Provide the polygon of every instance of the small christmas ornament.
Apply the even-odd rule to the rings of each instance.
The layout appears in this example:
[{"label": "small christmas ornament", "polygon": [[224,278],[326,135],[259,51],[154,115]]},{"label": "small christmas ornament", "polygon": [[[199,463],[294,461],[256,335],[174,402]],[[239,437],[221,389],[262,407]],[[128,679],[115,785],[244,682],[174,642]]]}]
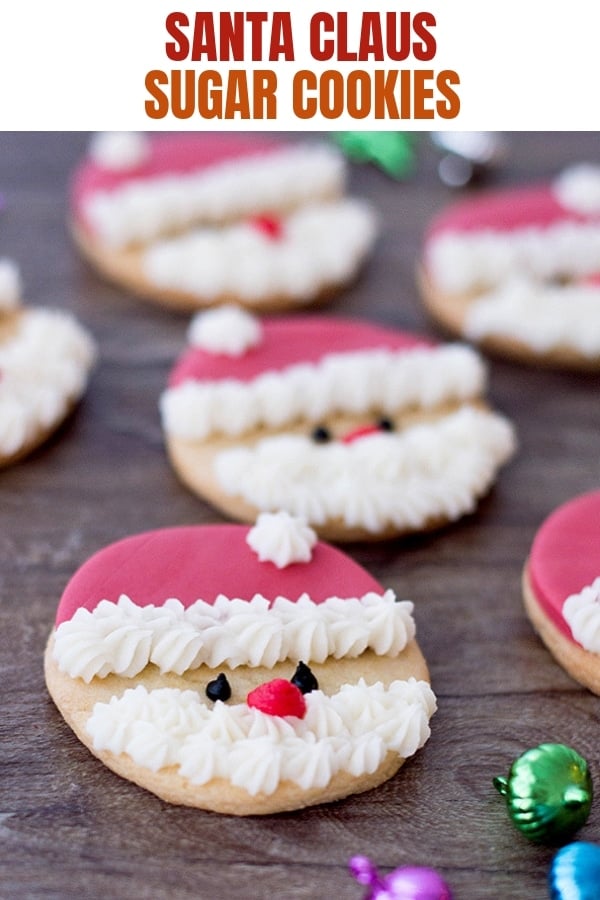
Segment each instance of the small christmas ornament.
[{"label": "small christmas ornament", "polygon": [[358,162],[369,162],[374,164],[388,175],[400,180],[411,174],[415,163],[415,148],[416,138],[414,134],[402,132],[386,132],[370,131],[362,132],[351,131],[335,133],[331,136],[351,160]]},{"label": "small christmas ornament", "polygon": [[513,762],[507,778],[497,777],[493,779],[494,786],[505,797],[510,818],[519,830],[531,840],[552,842],[569,836],[584,824],[589,814],[593,793],[591,775],[586,761],[574,750],[566,745],[555,743],[544,743],[525,752]]},{"label": "small christmas ornament", "polygon": [[365,856],[355,856],[349,860],[349,870],[358,883],[370,887],[369,891],[365,896],[364,900],[452,900],[452,895],[449,887],[436,871],[427,867],[407,866],[399,868],[384,877],[380,876],[372,862]]},{"label": "small christmas ornament", "polygon": [[548,877],[548,882],[551,900],[597,900],[600,895],[600,846],[589,842],[574,842],[560,849],[556,854],[552,862]]},{"label": "small christmas ornament", "polygon": [[453,188],[462,188],[474,182],[483,180],[493,169],[498,167],[505,159],[507,150],[505,137],[496,132],[483,132],[433,132],[430,137],[433,144],[443,155],[438,164],[438,174],[441,181],[447,186]]}]

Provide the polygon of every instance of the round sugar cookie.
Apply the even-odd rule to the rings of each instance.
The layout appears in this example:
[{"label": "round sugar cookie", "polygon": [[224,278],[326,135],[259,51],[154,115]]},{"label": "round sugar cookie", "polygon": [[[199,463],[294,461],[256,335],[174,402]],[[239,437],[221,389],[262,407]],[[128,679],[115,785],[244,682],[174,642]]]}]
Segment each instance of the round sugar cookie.
[{"label": "round sugar cookie", "polygon": [[190,344],[175,365],[159,404],[168,455],[179,477],[193,491],[232,518],[251,523],[259,512],[283,509],[306,518],[322,537],[337,541],[367,539],[376,540],[437,527],[474,510],[479,498],[491,488],[500,466],[512,456],[515,443],[510,423],[484,406],[485,368],[477,353],[465,346],[435,345],[414,335],[362,321],[312,316],[258,320],[245,311],[225,308],[196,315],[188,332]]},{"label": "round sugar cookie", "polygon": [[71,412],[84,392],[96,353],[93,339],[74,317],[63,311],[21,305],[21,284],[18,268],[11,260],[1,259],[0,264],[0,469],[22,459],[47,440]]},{"label": "round sugar cookie", "polygon": [[544,521],[536,535],[524,570],[523,591],[526,611],[535,629],[557,661],[574,679],[595,693],[600,694],[600,491],[595,491],[575,498],[561,506]]},{"label": "round sugar cookie", "polygon": [[390,778],[429,739],[429,720],[436,707],[425,661],[416,642],[412,602],[399,600],[346,555],[319,541],[306,523],[285,513],[262,515],[253,529],[240,525],[189,526],[152,531],[126,538],[94,554],[71,579],[63,594],[45,654],[45,678],[54,703],[79,738],[108,768],[170,802],[237,815],[268,814],[336,800],[372,788]]},{"label": "round sugar cookie", "polygon": [[600,369],[600,167],[582,164],[565,169],[553,182],[486,192],[452,205],[435,218],[426,232],[419,277],[423,300],[432,317],[452,333],[468,339],[493,352],[528,363],[578,370]]},{"label": "round sugar cookie", "polygon": [[109,133],[97,135],[72,179],[70,194],[70,225],[78,247],[101,274],[142,297],[177,309],[191,311],[229,301],[261,311],[279,311],[322,301],[355,278],[372,247],[376,234],[376,218],[369,204],[345,195],[345,161],[340,152],[328,145],[309,143],[285,143],[264,137],[209,133],[161,135]]}]

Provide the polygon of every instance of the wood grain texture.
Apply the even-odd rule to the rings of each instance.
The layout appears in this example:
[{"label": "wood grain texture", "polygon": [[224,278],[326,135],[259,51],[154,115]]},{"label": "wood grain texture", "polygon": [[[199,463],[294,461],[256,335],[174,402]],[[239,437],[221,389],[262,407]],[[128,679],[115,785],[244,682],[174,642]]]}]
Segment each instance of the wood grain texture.
[{"label": "wood grain texture", "polygon": [[[346,549],[384,584],[415,603],[419,642],[427,659],[439,704],[429,744],[390,781],[372,792],[332,805],[259,819],[238,819],[170,806],[108,771],[80,744],[57,713],[45,690],[41,660],[59,597],[68,578],[87,557],[107,543],[148,528],[222,520],[217,513],[185,490],[167,464],[156,403],[184,337],[188,318],[131,297],[99,279],[77,255],[66,228],[67,175],[85,148],[86,134],[0,134],[0,189],[6,204],[0,215],[0,253],[20,263],[28,302],[73,310],[96,337],[102,355],[84,402],[57,435],[25,461],[0,473],[0,654],[2,715],[0,719],[0,898],[56,898],[178,900],[363,897],[363,890],[347,875],[347,859],[357,853],[370,855],[383,872],[404,864],[433,864],[452,886],[456,900],[544,900],[552,848],[532,845],[512,826],[492,782],[524,750],[544,740],[568,742],[586,757],[600,785],[599,699],[577,685],[557,665],[535,635],[522,608],[520,582],[521,569],[537,527],[555,506],[600,484],[600,377],[539,371],[496,359],[490,362],[491,403],[516,421],[521,449],[476,514],[435,534],[382,544],[354,544]],[[375,252],[360,280],[327,308],[331,315],[357,315],[439,337],[419,303],[414,275],[423,229],[432,214],[455,197],[435,179],[436,154],[423,142],[416,172],[407,183],[395,183],[371,167],[353,167],[352,188],[377,203],[385,225]],[[510,134],[510,155],[493,184],[515,184],[555,174],[566,163],[597,158],[597,134]],[[578,838],[600,842],[600,799]]]}]

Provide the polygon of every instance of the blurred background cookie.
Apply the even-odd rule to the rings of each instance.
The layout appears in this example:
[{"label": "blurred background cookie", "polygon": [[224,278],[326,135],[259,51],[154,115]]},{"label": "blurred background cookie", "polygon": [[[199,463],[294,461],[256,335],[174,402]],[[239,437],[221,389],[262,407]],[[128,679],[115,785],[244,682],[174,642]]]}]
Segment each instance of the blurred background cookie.
[{"label": "blurred background cookie", "polygon": [[451,333],[463,336],[494,352],[529,363],[576,369],[600,369],[600,167],[583,164],[569,167],[551,182],[486,192],[462,200],[446,208],[433,219],[425,235],[419,279],[423,300],[430,314]]},{"label": "blurred background cookie", "polygon": [[556,509],[542,524],[533,542],[523,577],[523,591],[526,610],[537,632],[561,666],[577,681],[600,695],[600,491],[595,491],[575,498]]},{"label": "blurred background cookie", "polygon": [[208,133],[145,136],[137,133],[99,133],[72,178],[70,194],[71,230],[80,249],[101,274],[138,295],[176,309],[194,310],[228,301],[266,312],[294,308],[324,300],[356,277],[374,242],[377,228],[375,214],[368,203],[346,196],[346,164],[341,153],[328,144],[276,141],[267,137]]},{"label": "blurred background cookie", "polygon": [[189,331],[190,344],[172,370],[168,388],[161,397],[162,421],[169,458],[180,478],[192,490],[235,519],[252,522],[259,512],[283,509],[306,518],[321,535],[333,540],[380,539],[437,527],[472,511],[514,451],[514,434],[508,421],[485,407],[485,366],[476,352],[465,346],[434,344],[418,336],[358,320],[309,316],[259,321],[246,312],[226,307],[195,316]]},{"label": "blurred background cookie", "polygon": [[69,415],[84,392],[96,353],[94,340],[72,315],[63,311],[22,306],[21,300],[21,281],[18,267],[10,260],[0,258],[0,468],[18,461],[43,443]]}]

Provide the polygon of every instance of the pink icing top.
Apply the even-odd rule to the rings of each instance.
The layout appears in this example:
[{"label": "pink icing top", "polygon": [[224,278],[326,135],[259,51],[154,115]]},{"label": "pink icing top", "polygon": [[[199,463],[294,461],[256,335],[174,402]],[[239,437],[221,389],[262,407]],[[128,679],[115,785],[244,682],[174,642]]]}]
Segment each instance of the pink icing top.
[{"label": "pink icing top", "polygon": [[310,563],[294,563],[280,570],[271,562],[261,562],[245,541],[250,527],[238,525],[210,525],[177,527],[151,531],[125,538],[101,550],[84,563],[68,583],[58,606],[56,626],[70,619],[80,606],[92,611],[102,599],[116,602],[121,594],[125,594],[139,606],[160,605],[169,598],[177,598],[186,607],[200,599],[212,604],[218,595],[248,600],[258,592],[271,601],[280,595],[295,600],[306,591],[314,602],[322,602],[329,596],[358,597],[372,591],[384,593],[382,586],[365,570],[346,555],[330,545],[317,542]]},{"label": "pink icing top", "polygon": [[426,233],[426,242],[446,232],[459,232],[489,229],[497,231],[509,231],[530,226],[544,228],[560,221],[586,222],[588,218],[560,205],[549,184],[521,187],[488,192],[452,205],[445,209],[433,219]]},{"label": "pink icing top", "polygon": [[123,171],[107,170],[89,157],[82,162],[72,177],[70,191],[72,209],[81,224],[89,226],[85,221],[81,206],[87,197],[98,191],[111,191],[129,182],[140,181],[166,175],[188,174],[206,169],[213,165],[235,159],[277,151],[282,145],[262,137],[209,133],[187,134],[153,135],[148,137],[149,147],[147,158],[137,167]]},{"label": "pink icing top", "polygon": [[228,378],[246,382],[267,371],[279,371],[295,364],[306,363],[315,363],[327,354],[378,349],[407,350],[419,347],[433,347],[432,342],[412,334],[389,329],[362,321],[312,316],[293,318],[264,319],[262,323],[263,335],[261,342],[239,357],[210,353],[199,348],[189,348],[183,353],[170,374],[169,386],[173,387],[187,380],[216,381]]},{"label": "pink icing top", "polygon": [[562,605],[569,595],[578,593],[586,586],[591,584],[600,574],[600,490],[573,499],[555,510],[543,523],[533,542],[528,565],[528,572],[533,592],[541,607],[562,634],[573,641],[570,629],[562,614]]}]

